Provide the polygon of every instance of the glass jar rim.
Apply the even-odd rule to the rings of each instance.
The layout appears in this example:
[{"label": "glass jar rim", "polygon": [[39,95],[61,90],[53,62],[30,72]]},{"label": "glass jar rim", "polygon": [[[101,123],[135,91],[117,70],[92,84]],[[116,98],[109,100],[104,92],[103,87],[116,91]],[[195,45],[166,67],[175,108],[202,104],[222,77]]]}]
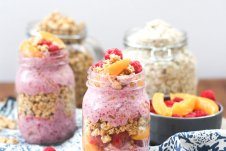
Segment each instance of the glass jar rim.
[{"label": "glass jar rim", "polygon": [[[81,40],[85,39],[87,35],[87,30],[85,25],[84,28],[81,32],[80,32],[76,34],[67,35],[65,34],[57,34],[51,33],[53,34],[59,38],[63,40]],[[38,33],[38,29],[37,31],[38,27],[37,28],[39,21],[35,20],[37,21],[32,21],[28,23],[26,30],[27,34],[29,37],[32,36],[36,36]]]},{"label": "glass jar rim", "polygon": [[178,30],[182,33],[183,37],[183,38],[176,43],[172,44],[164,45],[166,46],[157,47],[153,45],[146,45],[139,43],[138,43],[135,41],[133,41],[129,40],[129,37],[136,32],[144,28],[138,27],[134,27],[136,28],[132,28],[128,30],[127,30],[124,36],[123,41],[124,46],[129,47],[131,47],[139,49],[155,50],[159,51],[157,50],[170,49],[174,49],[183,47],[187,45],[187,33],[185,31],[181,30]]},{"label": "glass jar rim", "polygon": [[28,57],[23,57],[20,53],[19,58],[19,62],[21,66],[26,67],[48,67],[61,65],[68,64],[69,60],[68,59],[68,53],[65,49],[61,49],[63,50],[60,50],[60,52],[56,52],[50,53],[50,56],[41,58],[35,57],[32,58]]}]

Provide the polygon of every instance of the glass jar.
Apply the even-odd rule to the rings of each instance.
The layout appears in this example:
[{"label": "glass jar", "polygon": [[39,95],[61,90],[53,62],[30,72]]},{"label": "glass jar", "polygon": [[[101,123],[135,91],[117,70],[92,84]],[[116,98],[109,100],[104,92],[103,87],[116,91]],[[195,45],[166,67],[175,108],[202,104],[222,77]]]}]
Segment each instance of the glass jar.
[{"label": "glass jar", "polygon": [[[86,151],[94,150],[97,151],[103,151],[136,150],[144,151],[148,150],[149,143],[150,127],[149,101],[146,93],[144,89],[144,72],[137,74],[118,76],[117,77],[104,75],[91,71],[89,71],[87,86],[89,87],[84,97],[83,106],[83,150]],[[118,84],[122,85],[123,89],[117,89]]]},{"label": "glass jar", "polygon": [[[151,22],[151,27],[139,28],[135,28],[127,32],[124,39],[124,44],[126,48],[123,55],[132,58],[141,62],[145,69],[146,75],[146,91],[151,99],[155,92],[162,92],[166,94],[173,93],[185,93],[196,94],[197,81],[196,72],[196,64],[194,56],[188,51],[187,46],[187,40],[185,32],[178,31],[175,29],[171,29],[172,27],[167,27],[170,25],[161,25],[167,23],[158,23],[160,27],[158,27],[156,22]],[[160,37],[165,34],[167,36]],[[147,28],[153,28],[151,29],[145,29]],[[164,29],[166,28],[171,28],[169,29]]]},{"label": "glass jar", "polygon": [[[66,44],[67,48],[66,48],[69,52],[69,63],[74,73],[75,79],[75,83],[76,83],[75,87],[76,107],[80,108],[82,107],[82,103],[83,97],[87,89],[86,84],[85,85],[87,78],[87,71],[90,66],[100,58],[104,57],[103,56],[103,51],[96,40],[92,38],[87,38],[87,34],[85,26],[84,26],[80,32],[74,35],[56,34],[55,35],[62,40]],[[28,35],[30,36],[34,36],[38,34],[37,22],[34,22],[29,24],[28,29]]]},{"label": "glass jar", "polygon": [[46,145],[58,143],[62,142],[67,139],[73,135],[76,128],[75,117],[75,111],[74,84],[74,78],[73,73],[68,63],[68,51],[63,50],[58,53],[50,55],[49,57],[43,58],[26,58],[20,55],[20,65],[17,73],[16,80],[16,88],[18,96],[18,121],[19,129],[23,137],[28,143],[37,144],[42,144]]}]

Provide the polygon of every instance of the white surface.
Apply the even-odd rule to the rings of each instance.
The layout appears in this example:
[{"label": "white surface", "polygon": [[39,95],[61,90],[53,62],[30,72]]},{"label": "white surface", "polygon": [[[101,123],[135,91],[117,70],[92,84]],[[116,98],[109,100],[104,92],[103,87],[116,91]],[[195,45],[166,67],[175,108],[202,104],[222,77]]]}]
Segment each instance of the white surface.
[{"label": "white surface", "polygon": [[226,1],[222,0],[172,0],[168,1],[164,0],[95,0],[78,0],[74,1],[70,0],[53,1],[49,0],[0,0],[0,42],[1,46],[0,51],[0,82],[5,81],[13,81],[15,76],[17,65],[17,53],[19,44],[25,37],[25,29],[28,22],[34,20],[42,18],[47,14],[53,10],[58,10],[78,20],[83,20],[88,24],[89,34],[95,36],[102,44],[104,48],[115,47],[122,48],[122,40],[124,33],[128,28],[136,26],[141,26],[146,22],[153,19],[158,18],[164,19],[172,24],[176,27],[186,30],[189,34],[189,42],[190,50],[198,57],[198,76],[204,78],[216,77],[225,78],[226,76],[226,24]]}]

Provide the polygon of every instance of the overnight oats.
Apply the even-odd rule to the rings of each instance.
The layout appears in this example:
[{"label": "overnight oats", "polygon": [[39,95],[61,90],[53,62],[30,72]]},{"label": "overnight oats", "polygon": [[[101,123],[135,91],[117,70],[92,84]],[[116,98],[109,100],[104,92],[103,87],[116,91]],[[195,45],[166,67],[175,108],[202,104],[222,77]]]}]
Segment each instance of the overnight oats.
[{"label": "overnight oats", "polygon": [[32,37],[24,41],[20,47],[20,66],[17,73],[16,82],[18,105],[18,123],[21,134],[28,143],[37,144],[46,144],[44,145],[59,143],[72,136],[76,128],[75,121],[74,86],[75,85],[73,72],[68,64],[68,52],[64,50],[65,47],[62,41],[54,36],[46,32],[39,32],[38,37]]},{"label": "overnight oats", "polygon": [[129,59],[124,59],[120,50],[116,49],[110,49],[106,51],[105,59],[92,66],[88,72],[88,79],[87,83],[88,89],[84,97],[83,104],[83,150],[88,151],[144,151],[148,150],[150,129],[149,103],[147,95],[144,90],[145,82],[145,76],[139,61],[133,61]]}]

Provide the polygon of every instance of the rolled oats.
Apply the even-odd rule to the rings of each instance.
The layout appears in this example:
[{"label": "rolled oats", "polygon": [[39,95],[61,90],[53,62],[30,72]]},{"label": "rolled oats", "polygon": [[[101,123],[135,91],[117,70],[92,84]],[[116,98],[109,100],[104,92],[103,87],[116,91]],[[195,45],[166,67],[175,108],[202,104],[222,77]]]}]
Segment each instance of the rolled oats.
[{"label": "rolled oats", "polygon": [[17,125],[15,120],[12,120],[4,116],[0,115],[0,130],[4,128],[12,129],[16,129],[16,127]]},{"label": "rolled oats", "polygon": [[146,27],[138,30],[135,32],[130,34],[125,37],[125,45],[127,46],[127,50],[124,51],[125,56],[141,61],[144,67],[146,75],[146,90],[150,98],[156,92],[162,92],[166,94],[173,93],[179,93],[177,92],[195,94],[196,92],[197,79],[196,74],[196,64],[194,56],[189,52],[186,46],[186,35],[182,32],[174,28],[166,22],[159,20],[155,20],[148,23]]}]

